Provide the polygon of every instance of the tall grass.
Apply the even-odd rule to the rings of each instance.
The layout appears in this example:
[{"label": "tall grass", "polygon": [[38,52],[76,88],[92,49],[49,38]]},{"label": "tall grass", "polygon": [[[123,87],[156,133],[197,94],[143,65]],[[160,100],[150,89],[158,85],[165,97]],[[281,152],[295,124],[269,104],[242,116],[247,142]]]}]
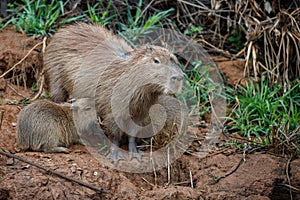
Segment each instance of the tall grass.
[{"label": "tall grass", "polygon": [[105,7],[101,1],[93,5],[87,4],[87,11],[88,15],[92,22],[105,26],[111,23],[112,20],[117,16],[116,14],[112,14],[110,15],[109,11],[111,7],[112,1],[113,0],[111,0],[107,3],[109,4]]},{"label": "tall grass", "polygon": [[125,14],[127,17],[125,20],[117,22],[117,26],[119,27],[119,34],[133,46],[134,46],[133,41],[134,41],[141,35],[146,34],[156,29],[157,28],[163,27],[162,21],[166,19],[174,9],[173,8],[153,14],[152,16],[146,16],[145,11],[147,11],[142,9],[142,5],[143,1],[141,0],[138,1],[135,11],[132,10],[130,5],[129,4],[128,0],[124,0],[127,6],[127,10]]},{"label": "tall grass", "polygon": [[190,115],[195,115],[202,116],[211,112],[211,104],[209,96],[213,91],[215,87],[214,81],[210,79],[208,72],[211,66],[203,66],[202,61],[197,61],[191,64],[193,67],[189,70],[184,71],[185,80],[186,80],[183,90],[181,94],[177,96],[179,100],[181,100],[184,104],[188,106],[190,111]]},{"label": "tall grass", "polygon": [[287,92],[283,93],[284,87],[278,84],[269,85],[268,80],[261,80],[260,82],[255,84],[252,80],[244,86],[238,86],[236,90],[231,88],[227,88],[229,100],[236,105],[228,119],[229,120],[228,127],[230,131],[236,132],[252,140],[253,139],[262,144],[273,144],[272,138],[274,137],[274,130],[283,134],[280,136],[284,137],[284,135],[296,129],[300,122],[300,83],[294,82],[290,89]]},{"label": "tall grass", "polygon": [[[55,31],[60,25],[72,22],[81,19],[85,15],[75,16],[77,17],[61,18],[65,13],[65,7],[68,1],[52,1],[48,4],[46,0],[39,0],[31,2],[30,0],[22,0],[21,3],[16,3],[10,4],[10,8],[7,12],[14,15],[5,25],[12,24],[18,29],[16,30],[24,32],[30,36],[40,36],[51,35],[55,33]],[[21,6],[24,7],[21,12],[16,8]]]}]

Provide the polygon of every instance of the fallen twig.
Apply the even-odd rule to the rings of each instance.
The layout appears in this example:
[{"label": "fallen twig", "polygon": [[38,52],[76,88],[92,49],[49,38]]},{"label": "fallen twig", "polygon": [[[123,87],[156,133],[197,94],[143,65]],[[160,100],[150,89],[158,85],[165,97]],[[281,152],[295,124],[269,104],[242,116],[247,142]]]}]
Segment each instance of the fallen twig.
[{"label": "fallen twig", "polygon": [[4,115],[4,112],[6,111],[2,110],[0,112],[0,131],[1,129]]},{"label": "fallen twig", "polygon": [[251,149],[249,152],[245,152],[247,151],[245,150],[244,149],[243,156],[240,160],[239,162],[233,170],[226,174],[222,176],[215,177],[210,183],[210,184],[214,184],[220,181],[220,180],[229,176],[235,172],[245,160],[246,155],[247,155],[263,147],[259,147]]},{"label": "fallen twig", "polygon": [[20,93],[14,88],[13,89],[13,85],[12,87],[9,82],[8,82],[7,86],[14,92],[19,96],[23,98],[27,98],[25,96]]},{"label": "fallen twig", "polygon": [[226,174],[222,176],[215,177],[210,183],[210,184],[214,184],[217,183],[222,179],[227,177],[235,172],[240,166],[244,161],[244,156],[243,159],[242,157],[237,165],[233,170]]},{"label": "fallen twig", "polygon": [[37,44],[29,50],[29,52],[18,62],[12,67],[0,76],[0,78],[3,78],[4,77],[10,72],[18,65],[22,63],[30,54],[36,47],[44,43],[42,42],[40,42]]},{"label": "fallen twig", "polygon": [[[44,68],[41,73],[40,80],[40,84],[38,85],[40,85],[38,93],[30,100],[32,102],[38,99],[42,93],[44,85]],[[47,37],[44,37],[43,40],[43,44],[42,51],[43,55],[45,52]]]},{"label": "fallen twig", "polygon": [[67,176],[63,174],[50,169],[43,166],[39,164],[35,163],[32,162],[26,159],[13,154],[8,152],[6,152],[1,149],[0,150],[0,154],[2,154],[12,158],[17,159],[21,161],[36,167],[45,171],[51,174],[53,174],[60,177],[65,179],[69,181],[78,183],[78,184],[93,190],[102,193],[108,193],[109,191],[104,189],[101,187],[96,187],[80,180],[70,177]]}]

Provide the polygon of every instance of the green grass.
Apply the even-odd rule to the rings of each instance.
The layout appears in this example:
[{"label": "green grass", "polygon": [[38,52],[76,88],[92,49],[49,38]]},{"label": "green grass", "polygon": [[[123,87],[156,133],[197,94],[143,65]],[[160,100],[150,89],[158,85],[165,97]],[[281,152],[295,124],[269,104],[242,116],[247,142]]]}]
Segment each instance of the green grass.
[{"label": "green grass", "polygon": [[186,81],[186,83],[184,89],[180,95],[178,95],[178,99],[182,101],[183,103],[189,107],[190,111],[190,115],[197,115],[202,116],[205,114],[210,113],[211,109],[210,101],[209,98],[209,94],[214,90],[212,89],[216,87],[215,86],[214,82],[210,79],[208,74],[209,66],[202,66],[201,60],[193,63],[193,68],[190,70],[185,72],[184,74]]},{"label": "green grass", "polygon": [[124,0],[127,6],[127,11],[124,15],[128,18],[122,22],[122,21],[117,22],[117,24],[119,28],[119,34],[128,42],[134,47],[133,41],[134,41],[141,35],[146,34],[158,28],[164,27],[163,26],[162,21],[166,19],[174,9],[173,8],[163,11],[156,13],[151,16],[146,17],[145,12],[145,10],[142,10],[142,0],[139,0],[135,12],[130,9],[131,7],[128,2],[128,0]]},{"label": "green grass", "polygon": [[227,88],[228,99],[235,104],[235,109],[233,109],[232,114],[227,119],[229,120],[228,127],[229,131],[236,132],[246,137],[251,140],[254,138],[259,144],[273,144],[272,140],[275,132],[285,133],[279,137],[284,137],[284,135],[296,129],[300,121],[300,84],[296,82],[291,84],[291,88],[284,92],[284,87],[278,84],[270,85],[268,81],[266,80],[255,84],[251,80],[245,87],[239,86],[234,90],[231,88]]},{"label": "green grass", "polygon": [[[114,2],[111,0],[106,4],[102,2],[98,2],[94,4],[87,4],[87,8],[78,16],[74,16],[70,17],[70,13],[66,14],[66,5],[68,5],[69,1],[56,0],[54,1],[38,0],[34,1],[26,0],[20,0],[22,1],[10,3],[8,11],[13,17],[3,25],[3,27],[11,24],[15,26],[17,30],[25,33],[29,36],[52,36],[61,25],[80,20],[85,22],[89,19],[93,22],[105,26],[114,24],[123,37],[128,41],[134,41],[137,35],[145,34],[152,30],[163,26],[162,21],[166,19],[174,9],[170,9],[153,14],[149,14],[147,10],[143,10],[142,0],[139,0],[136,7],[131,6],[127,0],[125,2],[127,6],[126,10],[118,15],[115,13],[109,13]],[[1,20],[0,22],[0,29],[1,27]],[[22,8],[20,12],[20,8]]]},{"label": "green grass", "polygon": [[[31,3],[30,0],[23,0],[19,3],[9,4],[10,9],[7,12],[14,15],[5,25],[11,24],[15,26],[18,31],[23,31],[29,36],[38,36],[53,35],[58,27],[65,24],[81,19],[84,15],[68,18],[61,18],[65,13],[65,6],[68,1],[52,1],[48,4],[46,0],[38,0]],[[17,8],[21,6],[23,7],[22,11],[18,11]]]},{"label": "green grass", "polygon": [[232,30],[229,37],[228,36],[228,41],[232,44],[232,48],[236,51],[239,51],[244,48],[244,47],[246,43],[245,36],[245,31],[244,33],[243,29],[235,29],[237,30]]},{"label": "green grass", "polygon": [[190,37],[195,38],[193,37],[203,38],[202,34],[201,33],[202,29],[203,31],[203,27],[199,26],[195,27],[197,26],[191,25],[190,28],[184,31],[184,34]]},{"label": "green grass", "polygon": [[99,2],[93,5],[88,4],[87,7],[88,10],[87,11],[88,15],[92,22],[97,23],[95,24],[100,24],[104,26],[109,25],[113,19],[118,15],[114,14],[110,15],[109,10],[111,6],[112,0],[110,0],[107,5],[106,8],[104,7],[103,2]]},{"label": "green grass", "polygon": [[3,20],[4,19],[0,18],[0,31],[3,27],[4,28]]}]

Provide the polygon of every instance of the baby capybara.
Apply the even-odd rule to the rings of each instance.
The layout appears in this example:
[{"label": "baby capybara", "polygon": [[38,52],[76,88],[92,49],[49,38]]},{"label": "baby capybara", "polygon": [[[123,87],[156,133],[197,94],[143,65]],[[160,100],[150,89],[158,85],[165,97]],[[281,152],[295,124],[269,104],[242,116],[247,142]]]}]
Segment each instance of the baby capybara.
[{"label": "baby capybara", "polygon": [[[23,150],[28,150],[50,152],[60,152],[67,153],[68,151],[67,147],[80,142],[79,134],[83,134],[83,132],[94,131],[96,120],[91,112],[86,112],[94,105],[90,102],[94,102],[89,98],[81,98],[72,103],[57,104],[47,100],[38,100],[28,105],[20,111],[17,124],[17,145]],[[75,125],[73,118],[77,118]]]}]

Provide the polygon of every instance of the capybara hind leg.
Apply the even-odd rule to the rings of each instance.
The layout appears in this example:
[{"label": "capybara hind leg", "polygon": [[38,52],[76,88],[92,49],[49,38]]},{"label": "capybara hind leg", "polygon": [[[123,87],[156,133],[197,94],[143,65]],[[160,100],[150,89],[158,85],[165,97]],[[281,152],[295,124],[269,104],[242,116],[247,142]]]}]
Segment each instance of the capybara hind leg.
[{"label": "capybara hind leg", "polygon": [[69,152],[68,148],[62,147],[52,147],[54,148],[44,149],[44,152],[48,152],[59,153],[69,153]]},{"label": "capybara hind leg", "polygon": [[67,101],[68,97],[68,93],[67,91],[63,89],[61,84],[53,84],[52,90],[50,91],[51,93],[51,100],[57,103],[62,103]]}]

